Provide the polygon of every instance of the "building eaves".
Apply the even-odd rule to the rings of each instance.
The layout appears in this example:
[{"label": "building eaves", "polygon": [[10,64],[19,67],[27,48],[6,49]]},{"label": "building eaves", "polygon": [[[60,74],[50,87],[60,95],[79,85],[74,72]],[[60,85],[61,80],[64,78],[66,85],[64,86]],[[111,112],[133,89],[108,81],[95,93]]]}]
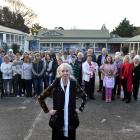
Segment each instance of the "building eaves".
[{"label": "building eaves", "polygon": [[120,43],[127,42],[125,41],[129,39],[130,38],[121,37],[115,37],[117,38],[112,38],[108,40],[108,43]]},{"label": "building eaves", "polygon": [[128,42],[140,42],[140,35],[136,35],[138,36],[135,36],[126,40]]},{"label": "building eaves", "polygon": [[0,32],[3,32],[17,34],[23,34],[21,35],[25,34],[23,35],[29,35],[27,33],[14,29],[7,27],[6,27],[2,25],[0,25]]}]

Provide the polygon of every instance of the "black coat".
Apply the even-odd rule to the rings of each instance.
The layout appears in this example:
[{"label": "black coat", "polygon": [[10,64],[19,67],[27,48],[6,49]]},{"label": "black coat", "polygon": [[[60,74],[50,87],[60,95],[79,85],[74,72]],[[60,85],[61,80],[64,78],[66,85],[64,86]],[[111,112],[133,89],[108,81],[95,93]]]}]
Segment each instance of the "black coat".
[{"label": "black coat", "polygon": [[40,59],[39,63],[34,62],[32,65],[32,69],[33,77],[34,79],[39,78],[43,78],[45,69],[44,64],[45,63],[41,60]]},{"label": "black coat", "polygon": [[[63,111],[64,109],[65,98],[65,94],[62,88],[61,89],[60,80],[58,77],[53,83],[52,85],[48,87],[38,99],[39,102],[41,106],[45,113],[48,113],[49,111],[49,110],[45,102],[45,98],[51,95],[52,93],[53,101],[53,109],[59,111]],[[71,79],[70,80],[70,89],[69,93],[70,91],[69,102],[68,108],[69,120],[68,118],[69,122],[69,125],[74,125],[73,123],[73,119],[76,107],[76,97],[78,93],[79,92],[83,101],[80,107],[79,108],[82,112],[87,98],[87,97],[86,93],[79,87],[81,86],[78,86],[76,81]],[[63,120],[65,119],[63,118],[62,118]]]},{"label": "black coat", "polygon": [[138,66],[134,67],[133,72],[133,81],[135,84],[136,81],[140,81],[140,63]]},{"label": "black coat", "polygon": [[[103,54],[99,55],[97,59],[97,63],[99,67],[103,64],[101,63],[102,59],[102,55]],[[108,55],[105,56],[105,57],[106,58]]]}]

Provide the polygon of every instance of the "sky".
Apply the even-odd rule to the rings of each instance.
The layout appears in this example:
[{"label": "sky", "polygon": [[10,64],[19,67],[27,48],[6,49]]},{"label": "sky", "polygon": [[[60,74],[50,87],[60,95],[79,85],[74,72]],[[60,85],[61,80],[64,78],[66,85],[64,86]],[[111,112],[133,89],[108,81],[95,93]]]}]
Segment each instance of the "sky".
[{"label": "sky", "polygon": [[[65,29],[101,29],[102,25],[105,24],[107,29],[109,29],[109,31],[111,31],[117,27],[122,20],[126,17],[130,22],[130,24],[132,24],[135,26],[140,26],[140,19],[139,0],[22,0],[24,4],[33,9],[36,14],[38,15],[38,17],[35,22],[37,22],[44,27],[50,29],[54,29],[54,27],[62,27]],[[0,2],[3,1],[5,0],[0,0]]]}]

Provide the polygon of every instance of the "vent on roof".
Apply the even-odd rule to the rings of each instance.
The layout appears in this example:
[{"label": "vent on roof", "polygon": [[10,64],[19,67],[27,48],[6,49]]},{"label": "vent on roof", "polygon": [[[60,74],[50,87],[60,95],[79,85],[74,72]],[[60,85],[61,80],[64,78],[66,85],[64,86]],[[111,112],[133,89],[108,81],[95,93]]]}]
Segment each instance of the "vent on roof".
[{"label": "vent on roof", "polygon": [[101,30],[107,30],[106,26],[105,25],[104,23],[101,28]]},{"label": "vent on roof", "polygon": [[61,36],[62,34],[58,32],[54,31],[49,31],[45,33],[42,35],[53,36]]}]

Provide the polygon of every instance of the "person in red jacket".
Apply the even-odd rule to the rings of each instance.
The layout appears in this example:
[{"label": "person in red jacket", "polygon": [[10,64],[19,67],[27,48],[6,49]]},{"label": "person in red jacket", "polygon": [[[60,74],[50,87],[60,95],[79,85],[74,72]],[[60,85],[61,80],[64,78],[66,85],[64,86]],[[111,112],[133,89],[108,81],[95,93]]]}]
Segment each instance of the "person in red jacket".
[{"label": "person in red jacket", "polygon": [[130,59],[128,55],[126,55],[125,57],[124,55],[123,63],[120,68],[120,75],[121,83],[123,88],[124,94],[124,99],[123,97],[122,101],[126,101],[126,103],[129,103],[131,101],[132,87],[133,87],[132,82],[133,65],[130,63]]}]

